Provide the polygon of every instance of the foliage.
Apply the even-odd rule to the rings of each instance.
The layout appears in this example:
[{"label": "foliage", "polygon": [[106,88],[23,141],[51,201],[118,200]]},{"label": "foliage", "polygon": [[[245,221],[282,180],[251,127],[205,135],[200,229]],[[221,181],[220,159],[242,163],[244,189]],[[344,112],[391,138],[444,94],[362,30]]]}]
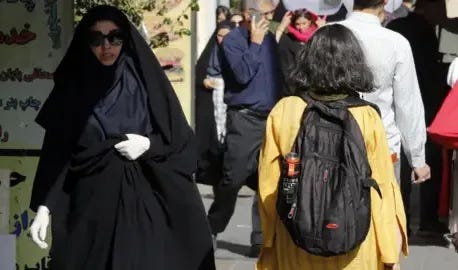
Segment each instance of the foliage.
[{"label": "foliage", "polygon": [[230,0],[230,6],[231,10],[240,10],[241,6],[241,0]]},{"label": "foliage", "polygon": [[94,6],[105,4],[116,6],[125,13],[134,24],[138,25],[141,23],[143,15],[142,15],[145,7],[148,8],[148,2],[154,2],[156,1],[136,0],[74,0],[74,5],[75,23],[79,22],[82,17],[87,11],[89,9]]},{"label": "foliage", "polygon": [[[169,28],[172,35],[178,35],[179,37],[191,35],[191,30],[185,27],[184,26],[184,21],[189,20],[188,10],[199,11],[199,7],[198,0],[190,0],[186,8],[175,18],[166,17],[164,16],[167,12],[168,9],[167,4],[168,0],[156,0],[153,10],[157,16],[163,17],[162,21],[159,24],[155,25],[155,29],[159,29],[166,25]],[[170,41],[169,33],[165,32],[161,32],[150,39],[150,46],[153,48],[162,47],[166,47]],[[160,1],[160,3],[156,2]]]},{"label": "foliage", "polygon": [[[130,20],[136,25],[139,26],[143,20],[143,13],[146,11],[153,11],[158,16],[163,17],[162,22],[155,26],[155,29],[158,29],[165,25],[170,27],[170,31],[175,35],[183,36],[184,35],[191,35],[191,30],[184,27],[184,21],[189,19],[188,10],[195,11],[199,10],[198,0],[186,0],[190,2],[185,9],[176,18],[172,18],[165,16],[168,8],[168,0],[74,0],[74,7],[75,23],[79,22],[84,14],[92,7],[97,5],[106,4],[116,6],[125,13]],[[154,48],[159,47],[164,47],[168,45],[169,38],[167,33],[160,33],[150,38],[150,46]]]}]

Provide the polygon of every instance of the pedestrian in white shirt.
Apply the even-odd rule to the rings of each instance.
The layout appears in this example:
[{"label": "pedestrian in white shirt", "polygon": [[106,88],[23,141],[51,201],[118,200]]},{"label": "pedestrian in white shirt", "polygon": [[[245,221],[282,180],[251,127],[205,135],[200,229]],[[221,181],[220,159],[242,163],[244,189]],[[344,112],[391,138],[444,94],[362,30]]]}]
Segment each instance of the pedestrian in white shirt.
[{"label": "pedestrian in white shirt", "polygon": [[400,183],[400,164],[399,160],[401,148],[401,141],[405,153],[413,170],[412,179],[414,183],[420,183],[430,179],[430,169],[425,160],[425,151],[426,133],[424,109],[417,78],[411,49],[409,43],[402,35],[385,28],[381,24],[384,18],[384,6],[387,0],[354,0],[354,10],[345,20],[340,23],[352,30],[361,44],[365,52],[369,67],[373,70],[376,88],[374,92],[361,95],[364,99],[376,104],[380,108],[395,169],[397,179]]}]

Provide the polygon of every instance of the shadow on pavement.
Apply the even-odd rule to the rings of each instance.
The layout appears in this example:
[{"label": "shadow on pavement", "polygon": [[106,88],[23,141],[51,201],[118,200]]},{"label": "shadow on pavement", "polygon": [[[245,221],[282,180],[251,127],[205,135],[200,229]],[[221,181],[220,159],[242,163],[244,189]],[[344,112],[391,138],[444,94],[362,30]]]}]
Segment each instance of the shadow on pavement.
[{"label": "shadow on pavement", "polygon": [[409,245],[414,246],[432,246],[447,247],[449,243],[445,240],[443,236],[439,235],[432,235],[428,236],[420,235],[411,235],[409,238]]},{"label": "shadow on pavement", "polygon": [[248,245],[244,245],[230,242],[219,240],[218,239],[217,244],[218,249],[224,249],[229,251],[240,255],[245,256],[249,253],[250,249],[250,246]]}]

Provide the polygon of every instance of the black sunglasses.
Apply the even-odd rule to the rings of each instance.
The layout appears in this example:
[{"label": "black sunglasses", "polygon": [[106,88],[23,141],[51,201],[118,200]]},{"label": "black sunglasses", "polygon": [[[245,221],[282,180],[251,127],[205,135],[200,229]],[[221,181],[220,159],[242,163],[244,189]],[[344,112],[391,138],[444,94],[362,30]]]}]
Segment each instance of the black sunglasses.
[{"label": "black sunglasses", "polygon": [[89,45],[92,47],[97,47],[103,45],[105,41],[105,39],[107,39],[110,45],[113,46],[120,46],[122,45],[125,38],[123,34],[119,29],[116,29],[111,31],[107,34],[106,35],[99,31],[90,31],[89,34]]}]

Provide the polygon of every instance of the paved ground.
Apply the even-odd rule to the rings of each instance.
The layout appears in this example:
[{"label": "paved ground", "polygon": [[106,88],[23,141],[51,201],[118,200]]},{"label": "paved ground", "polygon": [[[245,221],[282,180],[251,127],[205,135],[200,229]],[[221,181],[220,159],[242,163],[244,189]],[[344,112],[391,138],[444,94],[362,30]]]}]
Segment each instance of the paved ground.
[{"label": "paved ground", "polygon": [[[218,236],[218,249],[216,252],[217,266],[217,270],[254,270],[255,259],[246,258],[245,254],[249,251],[249,238],[251,230],[251,191],[243,189],[239,196],[236,208],[235,213],[226,231]],[[411,253],[409,257],[403,259],[401,264],[402,270],[458,270],[458,254],[446,247],[446,243],[440,237],[432,238],[411,237],[410,242],[410,247]],[[206,186],[199,186],[205,206],[207,210],[212,201],[212,193],[210,188]]]}]

